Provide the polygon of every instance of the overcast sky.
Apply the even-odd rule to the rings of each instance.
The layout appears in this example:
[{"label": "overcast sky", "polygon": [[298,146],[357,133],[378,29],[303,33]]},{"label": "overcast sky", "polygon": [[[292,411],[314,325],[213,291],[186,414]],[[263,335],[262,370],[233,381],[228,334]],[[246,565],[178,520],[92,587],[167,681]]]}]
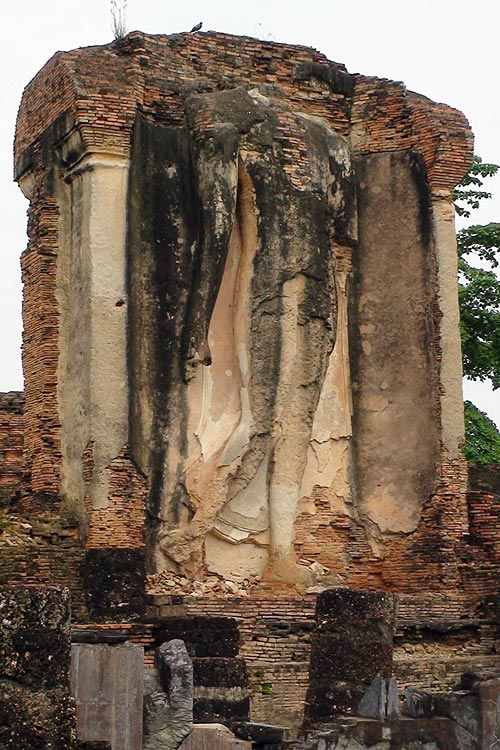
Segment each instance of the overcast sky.
[{"label": "overcast sky", "polygon": [[[408,88],[462,110],[467,116],[476,136],[476,152],[485,160],[500,164],[500,100],[499,89],[500,59],[498,33],[500,26],[500,4],[495,0],[420,0],[411,4],[396,0],[329,0],[316,2],[271,0],[237,3],[232,0],[193,0],[186,3],[151,0],[128,0],[127,28],[152,33],[173,33],[188,30],[200,20],[205,30],[214,30],[315,47],[333,60],[345,64],[349,71],[404,81]],[[110,5],[108,0],[89,0],[77,3],[60,0],[23,0],[22,4],[8,3],[2,10],[1,68],[3,72],[0,126],[0,190],[3,213],[0,259],[0,390],[22,389],[20,357],[21,325],[21,297],[19,256],[26,244],[25,228],[27,203],[12,180],[12,145],[16,115],[23,88],[55,51],[106,43],[112,40]],[[483,384],[466,384],[466,395],[500,425],[500,395]],[[488,182],[494,198],[471,218],[475,224],[500,220],[500,176]]]}]

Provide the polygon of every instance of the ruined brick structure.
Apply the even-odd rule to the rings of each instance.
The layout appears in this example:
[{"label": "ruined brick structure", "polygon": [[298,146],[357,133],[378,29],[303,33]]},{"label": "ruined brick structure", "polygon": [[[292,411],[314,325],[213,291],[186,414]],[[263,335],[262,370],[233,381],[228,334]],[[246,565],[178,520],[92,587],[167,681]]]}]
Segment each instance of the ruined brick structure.
[{"label": "ruined brick structure", "polygon": [[395,642],[395,672],[401,681],[435,689],[450,686],[465,668],[497,665],[498,536],[490,520],[498,518],[499,496],[484,487],[467,494],[467,468],[460,450],[463,432],[453,192],[472,160],[472,134],[462,113],[409,91],[401,83],[351,74],[312,49],[219,34],[151,36],[135,32],[110,45],[56,54],[27,86],[19,109],[15,146],[15,176],[29,201],[29,245],[23,255],[25,400],[8,393],[0,405],[0,502],[18,513],[9,522],[0,560],[0,581],[70,584],[77,629],[127,632],[151,661],[159,617],[204,615],[237,617],[250,682],[252,717],[299,725],[303,716],[316,592],[332,585],[400,593]]}]

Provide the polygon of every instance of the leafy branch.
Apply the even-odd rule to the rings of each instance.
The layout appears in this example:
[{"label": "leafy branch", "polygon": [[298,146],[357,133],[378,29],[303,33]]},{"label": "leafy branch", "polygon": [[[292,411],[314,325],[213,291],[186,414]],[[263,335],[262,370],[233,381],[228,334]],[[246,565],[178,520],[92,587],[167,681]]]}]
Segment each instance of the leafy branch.
[{"label": "leafy branch", "polygon": [[[489,378],[494,389],[500,388],[500,281],[496,272],[500,265],[500,223],[492,223],[484,225],[473,225],[458,231],[457,236],[459,263],[459,298],[461,319],[460,324],[464,374],[470,379],[483,381]],[[470,402],[465,401],[466,440],[464,446],[464,454],[469,461],[475,463],[500,463],[500,433],[491,419]],[[500,167],[484,162],[476,155],[471,168],[454,193],[457,214],[466,218],[470,216],[470,211],[477,208],[482,200],[491,198],[491,193],[482,189],[484,179],[495,175]]]},{"label": "leafy branch", "polygon": [[[499,169],[498,165],[483,162],[480,156],[473,156],[473,162],[469,170],[454,192],[455,207],[457,214],[466,218],[470,218],[470,209],[478,209],[481,200],[491,198],[492,194],[481,189],[485,178],[495,175]],[[460,205],[462,201],[466,205]]]}]

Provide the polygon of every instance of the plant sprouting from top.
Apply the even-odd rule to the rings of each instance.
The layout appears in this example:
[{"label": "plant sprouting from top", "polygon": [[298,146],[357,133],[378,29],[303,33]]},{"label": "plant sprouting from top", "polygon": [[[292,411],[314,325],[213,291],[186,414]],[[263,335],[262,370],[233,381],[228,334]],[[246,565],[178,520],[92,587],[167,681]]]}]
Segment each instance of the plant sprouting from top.
[{"label": "plant sprouting from top", "polygon": [[127,0],[110,0],[110,5],[112,20],[112,28],[115,39],[119,39],[125,36],[127,32],[126,16],[127,6]]}]

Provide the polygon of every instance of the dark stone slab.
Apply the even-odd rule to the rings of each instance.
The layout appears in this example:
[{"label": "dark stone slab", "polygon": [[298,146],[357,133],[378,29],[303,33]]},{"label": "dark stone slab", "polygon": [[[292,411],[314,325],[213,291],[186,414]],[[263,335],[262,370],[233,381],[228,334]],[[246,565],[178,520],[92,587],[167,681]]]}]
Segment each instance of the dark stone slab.
[{"label": "dark stone slab", "polygon": [[231,695],[231,691],[226,691],[224,695],[220,697],[214,697],[198,696],[195,687],[195,696],[193,708],[193,715],[195,723],[220,723],[229,726],[234,722],[248,721],[250,713],[250,701],[248,696],[244,697],[240,697],[241,693]]},{"label": "dark stone slab", "polygon": [[310,680],[321,679],[329,675],[347,682],[360,685],[361,697],[372,679],[378,674],[385,678],[390,678],[392,670],[392,645],[381,639],[361,639],[355,638],[350,635],[327,633],[319,633],[311,637]]},{"label": "dark stone slab", "polygon": [[304,726],[309,729],[316,725],[332,721],[335,717],[354,714],[364,692],[356,684],[335,682],[333,686],[330,680],[326,679],[322,681],[317,680],[308,688],[305,706],[305,713]]},{"label": "dark stone slab", "polygon": [[194,682],[195,686],[209,686],[222,688],[239,687],[246,688],[248,685],[248,680],[246,663],[244,659],[234,658],[212,658],[193,658]]},{"label": "dark stone slab", "polygon": [[266,744],[275,744],[283,742],[285,728],[283,726],[245,721],[247,722],[236,722],[232,724],[230,728],[237,738],[252,741],[256,747]]},{"label": "dark stone slab", "polygon": [[79,739],[87,741],[113,742],[113,750],[142,750],[143,676],[143,648],[127,643],[122,645],[90,644],[76,644],[72,645],[71,678],[72,691],[75,698],[77,713],[77,730]]},{"label": "dark stone slab", "polygon": [[81,643],[96,644],[100,643],[107,644],[117,644],[124,643],[129,640],[130,635],[130,631],[110,631],[107,629],[73,629],[71,635],[71,643]]},{"label": "dark stone slab", "polygon": [[69,592],[65,589],[60,589],[53,587],[40,588],[20,586],[0,587],[0,678],[12,679],[21,685],[37,688],[45,687],[49,688],[68,684],[69,676],[70,636],[70,611]]},{"label": "dark stone slab", "polygon": [[363,696],[359,704],[358,712],[359,716],[367,718],[379,719],[384,720],[386,717],[387,691],[387,681],[378,674],[372,681]]},{"label": "dark stone slab", "polygon": [[479,683],[480,711],[481,733],[481,744],[480,746],[482,750],[497,750],[499,742],[500,732],[500,680],[490,680]]},{"label": "dark stone slab", "polygon": [[447,693],[433,696],[434,714],[446,717],[451,719],[464,728],[473,735],[478,736],[480,731],[480,718],[481,702],[478,692],[462,691],[454,691]]},{"label": "dark stone slab", "polygon": [[423,691],[413,688],[407,688],[405,692],[405,699],[403,709],[404,716],[405,715],[412,718],[430,718],[435,715],[435,700],[433,696]]},{"label": "dark stone slab", "polygon": [[478,687],[481,682],[500,679],[500,673],[498,668],[492,668],[490,669],[486,669],[464,672],[461,676],[459,683],[454,690],[463,691],[477,690]]},{"label": "dark stone slab", "polygon": [[73,750],[75,726],[74,708],[67,689],[56,688],[32,689],[7,680],[0,679],[0,748],[12,748],[12,750],[37,750],[54,747],[58,750]]},{"label": "dark stone slab", "polygon": [[[459,748],[454,730],[454,722],[446,718],[436,717],[431,719],[403,719],[387,722],[377,721],[366,719],[355,720],[348,725],[343,723],[342,732],[349,739],[355,740],[361,745],[372,747],[387,742],[390,737],[387,747],[391,750],[400,750],[412,748],[415,750],[424,748],[436,750],[455,750]],[[332,748],[336,746],[332,743]]]},{"label": "dark stone slab", "polygon": [[191,657],[236,657],[239,651],[240,637],[238,626],[235,618],[199,616],[167,618],[154,634],[154,640],[156,647],[168,640],[179,638],[183,640]]},{"label": "dark stone slab", "polygon": [[194,721],[200,723],[219,722],[229,726],[232,722],[236,722],[248,720],[250,711],[247,671],[246,664],[243,659],[223,657],[193,658],[194,678]]},{"label": "dark stone slab", "polygon": [[51,587],[42,588],[17,586],[13,587],[0,587],[0,747],[15,750],[43,750],[50,748],[61,750],[73,750],[75,738],[75,723],[74,706],[69,691],[70,615],[68,590]]},{"label": "dark stone slab", "polygon": [[145,595],[145,555],[143,550],[115,548],[117,549],[90,549],[86,551],[84,573],[89,610],[89,617],[91,621],[136,619],[144,615],[146,606]]},{"label": "dark stone slab", "polygon": [[362,719],[354,719],[353,722],[342,727],[346,736],[354,739],[358,742],[369,747],[378,745],[384,741],[384,722],[375,720]]},{"label": "dark stone slab", "polygon": [[311,636],[311,647],[309,677],[309,686],[306,698],[304,728],[310,728],[331,720],[340,715],[354,715],[371,681],[378,675],[382,678],[389,679],[392,673],[392,642],[396,611],[396,600],[392,594],[344,589],[333,589],[321,593],[317,600],[316,618],[317,632]]},{"label": "dark stone slab", "polygon": [[330,589],[320,593],[317,598],[316,611],[316,620],[318,632],[344,632],[351,630],[359,633],[364,632],[366,637],[385,640],[392,644],[393,633],[396,617],[396,598],[393,594],[368,591],[362,591],[344,588],[345,589]]},{"label": "dark stone slab", "polygon": [[387,693],[386,716],[387,720],[394,720],[399,718],[401,712],[400,707],[399,694],[396,679],[392,678],[387,681]]},{"label": "dark stone slab", "polygon": [[195,724],[192,731],[177,750],[252,750],[252,744],[244,740],[237,739],[227,727],[217,723],[209,724]]}]

